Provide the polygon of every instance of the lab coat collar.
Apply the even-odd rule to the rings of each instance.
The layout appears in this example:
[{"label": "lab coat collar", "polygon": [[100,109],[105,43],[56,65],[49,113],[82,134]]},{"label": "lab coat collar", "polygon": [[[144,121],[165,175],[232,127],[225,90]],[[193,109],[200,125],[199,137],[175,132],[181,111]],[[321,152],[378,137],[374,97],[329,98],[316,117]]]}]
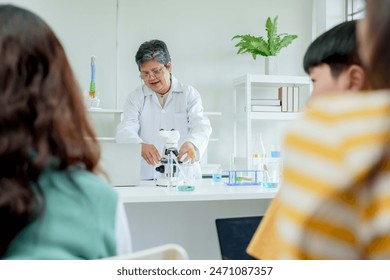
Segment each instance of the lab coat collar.
[{"label": "lab coat collar", "polygon": [[172,75],[172,83],[170,91],[171,92],[175,94],[178,94],[183,93],[183,90],[181,85],[177,79]]},{"label": "lab coat collar", "polygon": [[[167,92],[168,96],[165,102],[164,108],[170,103],[173,97],[172,95],[181,94],[183,94],[183,90],[181,85],[177,79],[172,75],[171,74],[172,84],[171,82],[171,87],[168,93]],[[162,108],[160,103],[158,100],[156,93],[145,85],[143,85],[144,90],[143,91],[145,97],[150,96],[152,96],[152,99],[154,103]]]},{"label": "lab coat collar", "polygon": [[167,98],[166,102],[164,107],[168,105],[172,100],[173,99],[173,95],[179,94],[183,94],[183,90],[181,85],[176,78],[172,75],[171,76],[172,82],[168,97]]},{"label": "lab coat collar", "polygon": [[[168,93],[178,94],[183,93],[183,90],[181,85],[177,79],[172,75],[172,84],[170,89]],[[143,86],[144,88],[143,92],[145,97],[148,96],[153,95],[157,94],[156,93],[144,84]],[[169,95],[168,98],[169,99],[170,99]]]}]

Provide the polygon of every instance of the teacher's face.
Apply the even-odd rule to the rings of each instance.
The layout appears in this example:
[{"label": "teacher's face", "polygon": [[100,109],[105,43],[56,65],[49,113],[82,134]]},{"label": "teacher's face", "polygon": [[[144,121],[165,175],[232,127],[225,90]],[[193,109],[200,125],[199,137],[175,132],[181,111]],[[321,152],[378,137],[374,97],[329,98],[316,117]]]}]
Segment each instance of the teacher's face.
[{"label": "teacher's face", "polygon": [[151,60],[144,63],[140,66],[140,78],[144,81],[145,85],[155,92],[160,93],[158,94],[163,94],[167,93],[170,89],[171,85],[170,75],[172,68],[171,63],[168,63],[167,67],[160,63],[155,60]]}]

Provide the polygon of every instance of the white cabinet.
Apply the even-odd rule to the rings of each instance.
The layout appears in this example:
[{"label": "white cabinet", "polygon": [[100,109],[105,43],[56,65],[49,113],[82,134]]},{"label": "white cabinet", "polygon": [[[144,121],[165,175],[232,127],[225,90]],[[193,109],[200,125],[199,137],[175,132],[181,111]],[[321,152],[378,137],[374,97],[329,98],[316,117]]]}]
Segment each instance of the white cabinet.
[{"label": "white cabinet", "polygon": [[263,75],[246,74],[233,80],[234,88],[233,100],[234,104],[233,128],[234,146],[233,154],[235,163],[245,168],[251,168],[252,131],[254,125],[262,125],[257,123],[260,121],[272,122],[294,120],[299,117],[301,113],[297,112],[253,112],[251,109],[253,96],[256,94],[256,98],[261,98],[263,96],[275,94],[273,98],[278,98],[278,87],[295,87],[299,88],[301,108],[309,96],[311,91],[311,85],[310,78],[306,76],[285,76]]}]

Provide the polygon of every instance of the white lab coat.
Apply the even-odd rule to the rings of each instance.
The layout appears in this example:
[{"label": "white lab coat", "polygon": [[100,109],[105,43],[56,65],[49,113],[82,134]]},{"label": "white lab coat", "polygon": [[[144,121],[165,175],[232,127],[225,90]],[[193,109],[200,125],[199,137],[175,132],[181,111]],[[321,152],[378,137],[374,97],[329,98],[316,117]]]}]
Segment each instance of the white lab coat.
[{"label": "white lab coat", "polygon": [[[201,172],[199,164],[199,160],[205,152],[212,129],[208,118],[203,115],[203,108],[200,94],[196,89],[191,86],[181,84],[173,75],[172,78],[172,85],[163,109],[161,106],[154,91],[144,85],[140,86],[128,96],[124,109],[123,119],[117,128],[116,137],[116,141],[120,143],[132,142],[153,144],[161,153],[164,143],[159,134],[160,129],[170,130],[175,129],[180,132],[180,139],[178,145],[178,151],[184,142],[189,141],[194,144],[196,149],[195,178],[201,178]],[[148,165],[142,157],[141,162],[141,180],[155,179],[155,171],[153,166]]]}]

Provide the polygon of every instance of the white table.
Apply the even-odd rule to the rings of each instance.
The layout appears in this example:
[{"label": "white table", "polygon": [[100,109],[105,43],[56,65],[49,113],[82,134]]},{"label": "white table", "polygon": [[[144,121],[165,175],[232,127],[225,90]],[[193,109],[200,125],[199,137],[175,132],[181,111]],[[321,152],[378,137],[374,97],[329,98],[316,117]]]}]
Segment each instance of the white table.
[{"label": "white table", "polygon": [[177,191],[173,188],[155,187],[154,182],[144,181],[137,187],[116,187],[120,197],[125,204],[126,210],[128,216],[134,250],[139,250],[171,242],[182,245],[188,252],[190,259],[221,259],[215,224],[215,219],[222,218],[264,215],[269,203],[276,193],[278,189],[266,189],[256,186],[248,186],[230,187],[223,184],[213,185],[209,179],[196,182],[195,191],[183,192]]}]

